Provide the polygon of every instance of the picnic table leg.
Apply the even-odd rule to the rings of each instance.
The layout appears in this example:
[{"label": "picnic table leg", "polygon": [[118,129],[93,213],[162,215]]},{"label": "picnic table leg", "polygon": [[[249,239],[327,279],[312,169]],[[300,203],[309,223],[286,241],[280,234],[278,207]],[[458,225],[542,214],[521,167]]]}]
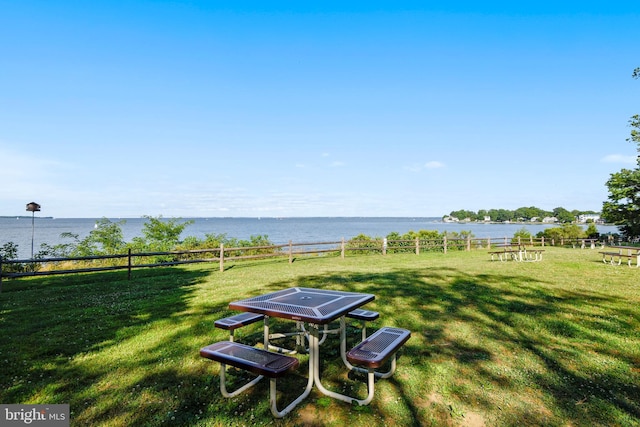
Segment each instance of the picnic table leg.
[{"label": "picnic table leg", "polygon": [[[264,348],[273,351],[284,354],[294,355],[298,353],[298,351],[307,351],[304,345],[304,341],[308,334],[304,327],[303,322],[296,322],[296,332],[291,332],[271,334],[269,327],[270,317],[265,315],[264,320]],[[288,336],[296,336],[296,349],[293,350],[277,346],[270,343],[270,339],[274,339],[287,337]],[[325,337],[322,339],[326,338],[326,333],[332,332],[325,327]]]},{"label": "picnic table leg", "polygon": [[288,414],[292,410],[304,399],[309,395],[312,389],[313,385],[314,378],[313,373],[313,365],[309,359],[309,366],[308,381],[305,389],[299,397],[298,397],[288,405],[284,409],[280,411],[277,408],[276,398],[277,394],[276,387],[276,379],[271,377],[270,381],[270,408],[272,413],[274,417],[281,418]]},{"label": "picnic table leg", "polygon": [[[310,353],[309,364],[314,368],[313,378],[318,390],[322,393],[328,396],[351,404],[355,402],[361,405],[366,405],[370,403],[374,396],[375,373],[373,369],[368,369],[367,372],[368,382],[367,380],[368,394],[365,399],[358,399],[328,390],[322,384],[320,380],[319,366],[320,364],[318,338],[319,333],[317,325],[310,325],[310,335],[309,339],[310,343]],[[346,333],[344,338],[341,337],[341,354],[342,352],[342,345],[344,344],[346,349]],[[344,317],[341,317],[341,330],[344,323]],[[346,354],[344,359],[346,362]]]},{"label": "picnic table leg", "polygon": [[258,383],[265,376],[260,375],[255,378],[236,390],[232,392],[228,392],[226,385],[226,364],[221,363],[219,376],[220,378],[220,389],[221,393],[224,397],[229,398],[234,397],[251,387]]}]

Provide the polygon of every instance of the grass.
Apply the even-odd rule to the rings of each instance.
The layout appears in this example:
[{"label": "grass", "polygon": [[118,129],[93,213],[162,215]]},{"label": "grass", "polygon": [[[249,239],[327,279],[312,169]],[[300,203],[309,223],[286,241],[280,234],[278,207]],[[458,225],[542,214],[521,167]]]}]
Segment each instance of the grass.
[{"label": "grass", "polygon": [[[111,426],[233,426],[256,425],[291,426],[483,426],[583,426],[606,425],[631,426],[640,424],[640,269],[603,264],[596,250],[546,248],[544,261],[525,263],[490,261],[486,251],[367,256],[302,258],[290,265],[285,259],[236,263],[221,274],[215,264],[137,271],[129,282],[124,271],[45,277],[5,281],[0,298],[0,403],[71,404],[72,425]],[[228,337],[228,332],[213,328],[213,321],[232,313],[226,308],[230,301],[292,286],[302,286],[374,293],[377,299],[366,307],[382,314],[369,330],[385,325],[408,328],[413,336],[400,352],[397,372],[391,379],[377,381],[374,401],[367,407],[352,406],[320,395],[316,390],[285,419],[275,420],[268,409],[268,383],[261,384],[236,398],[226,399],[219,394],[218,364],[199,357],[198,348]],[[364,379],[346,373],[332,342],[323,348],[323,378],[330,389],[366,395]],[[280,406],[293,399],[306,383],[306,360],[302,357],[303,366],[293,375],[279,381]],[[262,330],[254,324],[236,333],[245,342],[260,342]],[[357,331],[350,330],[351,345],[356,343]]]}]

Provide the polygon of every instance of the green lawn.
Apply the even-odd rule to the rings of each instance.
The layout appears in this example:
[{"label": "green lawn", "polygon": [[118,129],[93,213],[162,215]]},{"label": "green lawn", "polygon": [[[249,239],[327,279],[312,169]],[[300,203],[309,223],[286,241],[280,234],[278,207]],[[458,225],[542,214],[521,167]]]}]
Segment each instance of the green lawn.
[{"label": "green lawn", "polygon": [[[640,425],[640,269],[603,264],[596,250],[546,248],[543,262],[491,262],[486,251],[413,254],[302,258],[290,265],[286,259],[236,263],[221,274],[216,264],[134,271],[133,281],[126,280],[126,272],[84,274],[5,281],[0,296],[0,403],[70,403],[73,426],[185,425],[362,426],[402,425],[411,426],[542,426]],[[292,286],[325,288],[374,293],[377,299],[366,307],[382,314],[369,330],[386,325],[410,329],[413,335],[400,352],[395,377],[377,382],[375,399],[369,406],[357,407],[322,396],[316,391],[281,421],[273,418],[268,407],[267,381],[235,399],[223,399],[218,388],[218,364],[200,357],[197,351],[203,346],[229,337],[227,332],[213,328],[214,320],[232,313],[226,308],[230,301]],[[345,372],[333,342],[324,346],[323,377],[328,388],[366,395],[364,379]],[[281,404],[294,398],[307,381],[305,356],[299,371],[279,382]],[[253,324],[236,334],[245,342],[260,342],[262,330]],[[356,343],[357,330],[350,330],[351,345]],[[281,322],[276,327],[287,328],[289,324]]]}]

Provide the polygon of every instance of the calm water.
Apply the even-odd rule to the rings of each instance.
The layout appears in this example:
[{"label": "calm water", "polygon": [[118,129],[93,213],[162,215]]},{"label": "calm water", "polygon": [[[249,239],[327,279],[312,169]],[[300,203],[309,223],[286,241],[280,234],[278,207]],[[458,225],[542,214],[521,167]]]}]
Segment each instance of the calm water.
[{"label": "calm water", "polygon": [[[553,225],[533,224],[467,224],[443,223],[439,218],[417,217],[413,218],[383,217],[317,217],[313,218],[194,218],[194,223],[186,227],[182,237],[193,236],[203,239],[206,234],[225,234],[229,238],[247,240],[254,235],[267,235],[269,240],[275,244],[292,242],[299,243],[338,241],[343,238],[347,239],[363,234],[373,237],[383,237],[392,232],[403,234],[409,231],[430,230],[456,232],[471,231],[475,237],[511,237],[517,231],[524,227],[533,235]],[[60,234],[66,232],[78,234],[80,238],[87,236],[94,228],[97,218],[36,218],[34,222],[33,231],[34,252],[38,253],[41,243],[52,245],[70,241],[60,238]],[[19,258],[29,258],[31,254],[32,218],[0,218],[0,246],[8,242],[13,242],[18,245]],[[127,218],[125,224],[121,226],[125,241],[141,235],[145,218]],[[600,233],[615,233],[619,230],[614,226],[598,226]],[[109,219],[116,222],[121,219]]]}]

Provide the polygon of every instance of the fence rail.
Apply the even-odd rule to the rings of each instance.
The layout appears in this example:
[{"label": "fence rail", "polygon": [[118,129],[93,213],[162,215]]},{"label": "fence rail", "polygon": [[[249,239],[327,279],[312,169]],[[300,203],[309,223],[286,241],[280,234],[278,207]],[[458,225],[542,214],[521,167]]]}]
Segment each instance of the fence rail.
[{"label": "fence rail", "polygon": [[[222,244],[216,248],[179,251],[134,253],[130,249],[124,254],[77,257],[7,260],[0,257],[0,293],[2,289],[2,279],[23,277],[119,270],[127,270],[129,280],[133,269],[196,263],[218,263],[221,273],[228,262],[276,257],[288,257],[290,264],[299,256],[335,254],[344,259],[347,252],[360,254],[365,253],[378,253],[385,255],[392,253],[412,253],[419,254],[426,251],[439,251],[446,254],[451,250],[463,250],[467,251],[490,248],[497,245],[516,243],[535,246],[556,245],[555,241],[542,238],[532,238],[523,239],[519,237],[483,238],[470,237],[453,239],[445,237],[437,239],[390,240],[385,238],[362,240],[349,240],[280,244],[276,245],[245,247],[226,247]],[[593,247],[595,239],[561,239],[558,245],[567,246]]]}]

